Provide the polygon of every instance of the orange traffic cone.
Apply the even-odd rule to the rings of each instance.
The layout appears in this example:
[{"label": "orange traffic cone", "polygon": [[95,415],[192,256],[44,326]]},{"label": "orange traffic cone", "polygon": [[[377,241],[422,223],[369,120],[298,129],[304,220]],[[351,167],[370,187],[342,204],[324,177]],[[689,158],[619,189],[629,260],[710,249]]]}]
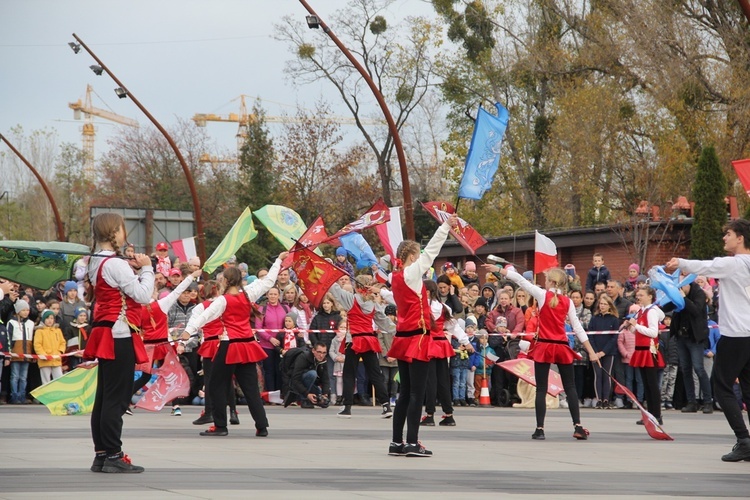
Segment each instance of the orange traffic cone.
[{"label": "orange traffic cone", "polygon": [[479,402],[479,407],[491,407],[491,403],[488,386],[486,378],[482,378],[481,386]]}]

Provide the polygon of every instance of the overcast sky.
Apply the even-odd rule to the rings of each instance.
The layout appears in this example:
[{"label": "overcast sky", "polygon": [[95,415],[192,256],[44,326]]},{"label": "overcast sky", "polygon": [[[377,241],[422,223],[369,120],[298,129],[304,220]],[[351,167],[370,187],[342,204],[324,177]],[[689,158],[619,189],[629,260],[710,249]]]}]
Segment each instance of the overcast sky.
[{"label": "overcast sky", "polygon": [[[95,62],[84,50],[76,55],[67,45],[75,32],[164,126],[174,125],[178,118],[190,119],[195,113],[227,114],[238,110],[238,102],[230,102],[241,94],[260,96],[269,115],[293,114],[296,102],[310,108],[320,96],[338,106],[332,87],[321,84],[296,88],[286,79],[283,68],[290,55],[285,45],[271,38],[273,24],[289,13],[303,19],[307,11],[295,0],[0,0],[0,133],[7,134],[13,126],[22,125],[27,132],[45,128],[56,128],[60,141],[81,145],[81,122],[73,122],[73,112],[67,104],[84,96],[88,83],[101,98],[94,96],[93,105],[148,124],[146,119],[129,99],[118,99],[112,90],[117,86],[107,75],[96,77],[87,67]],[[388,21],[397,22],[410,15],[436,16],[430,4],[422,0],[396,0],[389,10]],[[209,123],[207,133],[223,147],[232,148],[236,131],[234,124]],[[334,12],[345,5],[344,0],[309,0],[323,20],[329,20]],[[106,137],[116,130],[105,121],[97,119],[96,159],[106,148]]]}]

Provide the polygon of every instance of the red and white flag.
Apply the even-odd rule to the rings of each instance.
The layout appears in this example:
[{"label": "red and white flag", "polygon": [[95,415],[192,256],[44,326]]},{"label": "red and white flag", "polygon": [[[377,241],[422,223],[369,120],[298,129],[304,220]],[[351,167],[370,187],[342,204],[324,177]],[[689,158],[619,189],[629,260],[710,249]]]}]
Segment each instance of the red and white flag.
[{"label": "red and white flag", "polygon": [[276,390],[277,391],[265,391],[261,393],[261,398],[265,401],[270,403],[283,404],[283,399],[281,398],[280,391]]},{"label": "red and white flag", "polygon": [[181,262],[186,263],[190,258],[198,256],[195,243],[195,237],[191,237],[170,242],[174,253],[180,260]]},{"label": "red and white flag", "polygon": [[282,263],[282,270],[292,266],[295,251],[302,247],[314,251],[321,243],[326,242],[332,245],[340,245],[337,239],[329,239],[325,228],[322,216],[319,216],[307,229],[291,249],[289,255]]},{"label": "red and white flag", "polygon": [[641,412],[643,424],[650,437],[657,440],[666,440],[670,441],[674,440],[669,434],[665,432],[655,417],[642,406],[638,401],[636,397],[628,388],[617,381],[612,375],[605,371],[610,377],[615,385],[615,392],[623,394],[629,397],[632,402],[636,405]]},{"label": "red and white flag", "polygon": [[740,160],[736,160],[731,162],[747,194],[750,195],[750,159],[744,159]]},{"label": "red and white flag", "polygon": [[348,224],[326,240],[329,241],[340,236],[353,232],[359,232],[367,228],[386,223],[390,220],[390,209],[380,197],[371,208],[356,220]]},{"label": "red and white flag", "polygon": [[[487,240],[480,234],[466,221],[459,217],[457,228],[450,230],[450,234],[468,251],[473,255],[476,255],[476,250],[486,244]],[[438,201],[432,201],[430,202],[420,202],[425,210],[427,210],[436,220],[442,224],[453,214],[456,213],[455,208],[450,203]]]},{"label": "red and white flag", "polygon": [[389,209],[390,213],[390,219],[387,223],[376,226],[376,230],[380,240],[387,254],[391,257],[393,262],[396,257],[396,250],[398,246],[403,240],[403,235],[400,214],[400,207],[392,207]]},{"label": "red and white flag", "polygon": [[164,360],[163,365],[154,372],[157,376],[157,379],[148,389],[135,406],[150,411],[159,411],[164,407],[166,403],[176,398],[188,396],[190,390],[190,380],[185,370],[182,366],[176,353],[170,346]]},{"label": "red and white flag", "polygon": [[556,246],[552,240],[536,231],[535,232],[535,251],[534,272],[535,274],[542,273],[554,267],[558,267],[557,252]]}]

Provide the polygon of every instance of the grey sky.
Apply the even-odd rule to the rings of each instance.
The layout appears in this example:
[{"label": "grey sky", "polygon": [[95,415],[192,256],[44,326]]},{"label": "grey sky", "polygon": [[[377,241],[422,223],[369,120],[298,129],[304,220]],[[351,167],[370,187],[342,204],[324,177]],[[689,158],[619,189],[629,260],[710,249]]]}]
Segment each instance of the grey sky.
[{"label": "grey sky", "polygon": [[[117,86],[107,75],[96,77],[87,67],[95,62],[84,50],[75,55],[68,46],[74,32],[83,39],[163,125],[170,126],[180,118],[188,119],[196,113],[236,113],[240,104],[229,102],[241,94],[260,96],[269,114],[293,113],[294,109],[273,103],[301,104],[311,108],[319,96],[338,106],[333,88],[323,84],[294,88],[283,73],[284,63],[290,56],[284,44],[271,38],[273,24],[289,13],[304,18],[306,11],[297,0],[0,0],[0,132],[7,134],[12,126],[21,124],[27,132],[47,127],[56,129],[60,141],[81,145],[80,123],[71,122],[73,113],[66,104],[83,97],[88,83],[104,101],[94,96],[93,105],[138,120],[142,125],[149,122],[129,99],[118,99],[112,90]],[[389,21],[396,22],[410,15],[435,16],[430,4],[421,0],[396,0],[390,9]],[[233,147],[236,125],[209,122],[208,135],[227,149]],[[345,0],[309,0],[323,19],[329,20],[335,10],[345,5]],[[96,158],[106,149],[106,137],[116,129],[97,118]]]}]

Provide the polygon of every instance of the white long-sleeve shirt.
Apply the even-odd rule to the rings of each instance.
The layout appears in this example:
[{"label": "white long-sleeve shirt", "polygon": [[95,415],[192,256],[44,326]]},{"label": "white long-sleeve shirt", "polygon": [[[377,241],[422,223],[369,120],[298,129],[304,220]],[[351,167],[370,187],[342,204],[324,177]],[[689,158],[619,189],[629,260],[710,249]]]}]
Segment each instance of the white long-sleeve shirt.
[{"label": "white long-sleeve shirt", "polygon": [[170,309],[178,299],[181,294],[186,290],[195,279],[190,275],[189,275],[172,291],[166,296],[156,301],[160,309],[166,314],[168,313]]},{"label": "white long-sleeve shirt", "polygon": [[[452,318],[445,321],[444,326],[444,330],[451,334],[451,336],[456,338],[461,345],[468,345],[470,342],[468,337],[463,329],[461,329],[456,320]],[[449,306],[445,305],[437,299],[430,302],[431,313],[434,319],[438,320],[443,313],[443,307],[447,308],[452,313]]]},{"label": "white long-sleeve shirt", "polygon": [[[521,275],[514,271],[508,271],[506,277],[517,284],[535,298],[538,304],[539,310],[543,307],[546,301],[546,296],[547,290],[533,284],[527,280]],[[569,301],[569,308],[567,314],[568,321],[577,337],[582,343],[588,341],[588,337],[577,316],[575,307],[572,301]],[[549,290],[559,294],[560,290]]]},{"label": "white long-sleeve shirt", "polygon": [[739,254],[731,257],[721,257],[706,261],[679,259],[679,268],[686,273],[693,273],[719,279],[721,292],[719,296],[719,325],[722,336],[731,337],[750,337],[750,254]]},{"label": "white long-sleeve shirt", "polygon": [[657,338],[659,334],[659,323],[665,316],[661,309],[654,305],[649,307],[646,311],[648,326],[637,324],[633,327],[637,332],[642,334],[651,338]]},{"label": "white long-sleeve shirt", "polygon": [[416,261],[412,264],[404,268],[403,273],[405,282],[416,294],[421,294],[423,283],[423,275],[429,270],[448,236],[451,228],[449,222],[444,222],[437,230]]}]

